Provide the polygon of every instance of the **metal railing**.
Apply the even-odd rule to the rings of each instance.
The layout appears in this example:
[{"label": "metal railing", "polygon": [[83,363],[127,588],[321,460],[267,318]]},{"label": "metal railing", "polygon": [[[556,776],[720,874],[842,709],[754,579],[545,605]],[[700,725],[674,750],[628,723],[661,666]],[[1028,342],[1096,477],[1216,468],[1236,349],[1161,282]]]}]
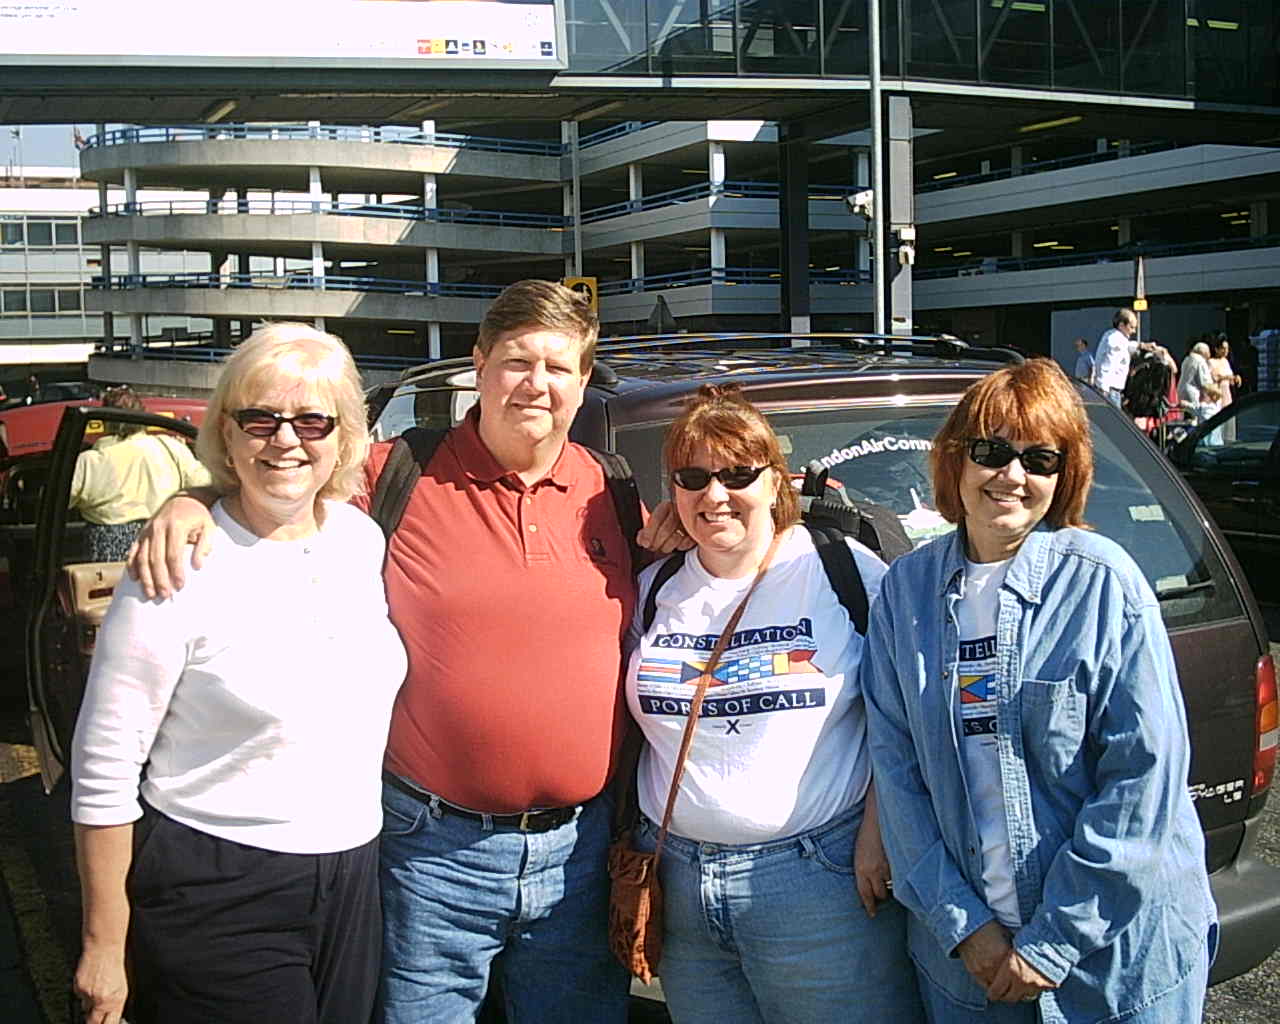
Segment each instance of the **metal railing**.
[{"label": "metal railing", "polygon": [[[426,132],[403,126],[355,126],[300,123],[263,125],[225,124],[154,127],[145,126],[125,127],[91,135],[85,141],[85,149],[127,144],[233,140],[315,140],[426,146],[493,152],[514,153],[559,157],[568,152],[568,146],[561,141],[496,137],[443,132]],[[651,120],[623,122],[579,137],[579,149],[588,148],[663,123]]]},{"label": "metal railing", "polygon": [[[599,282],[598,293],[602,296],[637,293],[680,287],[707,285],[781,285],[781,270],[776,267],[727,267],[723,268],[702,267],[689,270],[650,275],[644,277]],[[810,285],[854,285],[870,281],[870,271],[853,269],[836,271],[810,271],[809,278]]]},{"label": "metal railing", "polygon": [[429,207],[399,204],[343,203],[329,200],[224,198],[220,199],[149,200],[140,202],[112,204],[104,209],[95,206],[89,210],[90,217],[113,216],[198,215],[296,215],[319,214],[506,227],[532,227],[562,229],[572,220],[559,214]]},{"label": "metal railing", "polygon": [[267,272],[219,274],[214,272],[157,273],[133,275],[128,274],[92,277],[91,287],[96,290],[120,290],[140,288],[230,289],[345,291],[437,297],[491,298],[502,290],[502,286],[485,284],[413,281],[364,276],[336,275],[317,276],[304,272],[291,271],[283,274]]},{"label": "metal railing", "polygon": [[1190,145],[1168,141],[1157,141],[1122,148],[1114,147],[1101,152],[1093,151],[1028,163],[1016,169],[1011,167],[997,168],[989,171],[916,182],[916,194],[932,192],[959,186],[1026,176],[1051,171],[1083,166],[1164,151]]},{"label": "metal railing", "polygon": [[[94,355],[112,358],[129,358],[162,359],[168,361],[223,362],[235,349],[204,344],[213,338],[212,332],[201,332],[181,338],[159,337],[146,339],[141,347],[135,349],[126,341],[117,339],[113,342],[98,341],[95,346]],[[422,363],[422,356],[397,356],[352,352],[357,368],[399,370]]]},{"label": "metal railing", "polygon": [[[720,184],[705,181],[636,199],[623,201],[583,211],[581,220],[586,224],[632,213],[656,209],[715,196],[729,198],[759,198],[776,200],[779,196],[779,185],[775,182],[728,181]],[[858,185],[810,185],[808,198],[812,201],[839,200],[864,188]]]},{"label": "metal railing", "polygon": [[1265,236],[1228,238],[1180,243],[1135,243],[1122,248],[1074,252],[1026,258],[1004,257],[986,257],[960,262],[950,266],[917,268],[914,274],[915,280],[929,280],[1106,263],[1129,262],[1139,255],[1149,258],[1167,257],[1218,252],[1246,251],[1251,249],[1280,246],[1280,233]]}]

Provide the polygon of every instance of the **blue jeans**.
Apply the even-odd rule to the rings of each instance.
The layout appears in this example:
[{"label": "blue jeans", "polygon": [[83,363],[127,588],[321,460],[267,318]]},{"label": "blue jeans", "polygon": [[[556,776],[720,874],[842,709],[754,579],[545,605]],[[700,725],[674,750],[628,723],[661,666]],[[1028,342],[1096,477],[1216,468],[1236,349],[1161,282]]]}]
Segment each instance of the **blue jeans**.
[{"label": "blue jeans", "polygon": [[[859,900],[853,872],[853,847],[862,812],[859,808],[807,833],[760,844],[726,845],[699,843],[669,834],[659,867],[664,896],[665,935],[659,974],[675,1024],[829,1024],[834,1021],[859,1020],[914,1024],[924,1018],[906,946],[906,911],[893,899],[881,904],[874,920],[867,916]],[[643,817],[635,836],[636,849],[653,850],[659,828]]]},{"label": "blue jeans", "polygon": [[609,952],[607,938],[609,888],[607,852],[612,809],[607,798],[592,799],[571,822],[546,833],[527,833],[442,812],[383,783],[384,827],[381,840],[381,880],[384,920],[384,940],[378,1018],[388,1024],[473,1021],[485,997],[492,961],[500,959],[509,1024],[620,1024],[625,1021],[630,978]]},{"label": "blue jeans", "polygon": [[[1150,1003],[1123,1017],[1123,1024],[1197,1024],[1202,1018],[1210,961],[1210,945],[1206,943],[1205,955],[1195,969],[1171,989],[1163,993]],[[973,1009],[954,1002],[922,972],[918,972],[920,990],[926,1005],[930,1024],[1038,1024],[1042,1019],[1038,1003],[989,1003],[985,1010]],[[1060,1013],[1045,1015],[1043,1019],[1077,1024],[1069,1017],[1065,1017]]]}]

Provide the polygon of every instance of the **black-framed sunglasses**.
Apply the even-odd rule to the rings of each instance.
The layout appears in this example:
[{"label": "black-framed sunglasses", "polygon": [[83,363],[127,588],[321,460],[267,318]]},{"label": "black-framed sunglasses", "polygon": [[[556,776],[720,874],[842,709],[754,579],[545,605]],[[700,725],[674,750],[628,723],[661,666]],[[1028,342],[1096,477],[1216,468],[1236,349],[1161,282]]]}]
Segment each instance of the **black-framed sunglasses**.
[{"label": "black-framed sunglasses", "polygon": [[750,487],[769,466],[752,467],[744,466],[733,466],[711,471],[698,467],[684,467],[672,470],[671,475],[672,481],[683,490],[699,491],[707,488],[713,478],[718,479],[724,487],[730,490],[739,490]]},{"label": "black-framed sunglasses", "polygon": [[302,413],[291,417],[287,417],[275,412],[258,408],[246,408],[231,413],[231,417],[246,434],[259,438],[272,438],[283,424],[289,424],[300,441],[316,441],[327,437],[335,428],[337,421],[335,416],[313,412]]},{"label": "black-framed sunglasses", "polygon": [[1017,458],[1027,473],[1039,476],[1055,476],[1060,470],[1065,460],[1065,452],[1036,445],[1019,451],[1002,439],[971,438],[968,442],[968,455],[973,462],[986,468],[1001,469]]}]

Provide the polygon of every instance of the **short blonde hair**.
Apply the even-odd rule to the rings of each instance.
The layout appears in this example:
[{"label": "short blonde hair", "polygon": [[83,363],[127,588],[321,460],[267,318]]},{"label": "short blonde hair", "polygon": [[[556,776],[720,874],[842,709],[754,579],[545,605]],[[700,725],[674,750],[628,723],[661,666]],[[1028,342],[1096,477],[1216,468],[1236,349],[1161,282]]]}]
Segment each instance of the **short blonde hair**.
[{"label": "short blonde hair", "polygon": [[197,454],[208,469],[216,489],[223,494],[239,491],[240,481],[230,464],[223,431],[234,412],[250,405],[269,389],[302,383],[331,408],[337,420],[338,454],[333,474],[317,494],[317,499],[347,500],[364,490],[363,468],[370,446],[366,407],[361,380],[349,350],[339,338],[301,323],[279,322],[257,328],[226,360],[195,442]]}]

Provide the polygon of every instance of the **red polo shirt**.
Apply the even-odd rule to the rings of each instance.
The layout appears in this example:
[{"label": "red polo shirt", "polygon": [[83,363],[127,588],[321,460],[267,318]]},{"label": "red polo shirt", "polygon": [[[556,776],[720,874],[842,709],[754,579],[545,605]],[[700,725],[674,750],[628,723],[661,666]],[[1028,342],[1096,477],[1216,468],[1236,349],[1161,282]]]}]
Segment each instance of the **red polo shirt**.
[{"label": "red polo shirt", "polygon": [[[625,703],[620,691],[621,644],[636,601],[629,554],[600,466],[584,449],[568,443],[548,475],[530,487],[502,468],[480,440],[476,408],[442,442],[411,496],[401,524],[389,542],[385,578],[390,614],[408,649],[409,669],[392,714],[386,767],[459,806],[497,813],[577,804],[598,794],[609,779],[621,737]],[[376,444],[366,467],[370,494],[391,447]]]}]

